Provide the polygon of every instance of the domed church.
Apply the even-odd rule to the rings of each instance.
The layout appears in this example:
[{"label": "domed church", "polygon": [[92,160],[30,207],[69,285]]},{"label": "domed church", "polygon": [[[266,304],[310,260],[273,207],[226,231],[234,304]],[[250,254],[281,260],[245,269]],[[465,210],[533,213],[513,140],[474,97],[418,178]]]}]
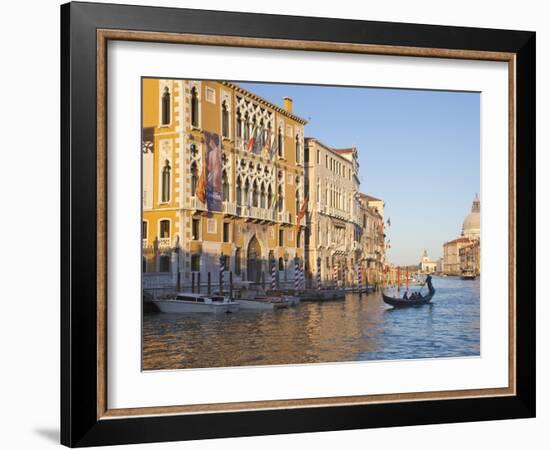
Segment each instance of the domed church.
[{"label": "domed church", "polygon": [[461,235],[472,240],[480,238],[480,202],[477,193],[472,204],[472,208],[470,213],[466,217],[463,222],[462,231]]}]

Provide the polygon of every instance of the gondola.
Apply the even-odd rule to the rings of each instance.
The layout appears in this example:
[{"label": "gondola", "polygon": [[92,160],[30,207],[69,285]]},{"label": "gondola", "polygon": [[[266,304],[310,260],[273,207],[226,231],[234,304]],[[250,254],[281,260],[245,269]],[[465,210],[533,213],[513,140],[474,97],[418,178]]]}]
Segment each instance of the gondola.
[{"label": "gondola", "polygon": [[382,294],[383,301],[387,304],[396,308],[408,307],[424,305],[430,303],[432,298],[436,291],[433,287],[431,281],[431,275],[426,280],[428,287],[429,292],[425,295],[420,298],[416,299],[409,299],[397,298],[388,296],[383,293]]},{"label": "gondola", "polygon": [[408,299],[396,298],[388,296],[383,293],[382,294],[383,299],[385,303],[394,307],[404,307],[417,306],[426,304],[430,302],[435,292],[435,288],[432,292],[430,292],[421,298],[410,300]]}]

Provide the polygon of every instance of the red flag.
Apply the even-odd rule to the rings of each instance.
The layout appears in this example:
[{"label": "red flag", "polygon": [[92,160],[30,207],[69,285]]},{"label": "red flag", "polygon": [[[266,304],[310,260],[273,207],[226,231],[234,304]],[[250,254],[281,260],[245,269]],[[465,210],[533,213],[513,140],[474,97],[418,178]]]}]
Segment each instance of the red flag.
[{"label": "red flag", "polygon": [[256,126],[255,125],[250,136],[249,140],[247,144],[247,148],[249,151],[254,147],[255,143]]},{"label": "red flag", "polygon": [[297,219],[297,223],[296,225],[298,232],[300,227],[300,222],[301,220],[304,216],[306,212],[307,208],[308,201],[308,197],[306,196],[302,205],[299,211]]},{"label": "red flag", "polygon": [[197,187],[196,192],[196,196],[202,203],[206,203],[206,166],[203,162],[203,170],[199,178]]}]

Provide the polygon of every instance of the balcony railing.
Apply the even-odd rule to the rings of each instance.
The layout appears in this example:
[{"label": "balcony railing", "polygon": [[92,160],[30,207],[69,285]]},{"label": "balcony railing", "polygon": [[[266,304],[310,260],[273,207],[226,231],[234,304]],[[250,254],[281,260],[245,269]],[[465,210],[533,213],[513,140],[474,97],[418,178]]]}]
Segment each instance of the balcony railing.
[{"label": "balcony railing", "polygon": [[232,215],[237,215],[237,208],[236,204],[228,202],[223,202],[223,211],[225,214]]},{"label": "balcony railing", "polygon": [[159,248],[167,248],[171,247],[171,238],[160,238],[158,239],[159,243]]},{"label": "balcony railing", "polygon": [[207,211],[207,208],[205,204],[196,197],[188,197],[186,200],[186,205],[188,208],[200,211]]},{"label": "balcony railing", "polygon": [[286,211],[283,211],[278,213],[278,221],[284,223],[291,223],[290,216],[290,212]]}]

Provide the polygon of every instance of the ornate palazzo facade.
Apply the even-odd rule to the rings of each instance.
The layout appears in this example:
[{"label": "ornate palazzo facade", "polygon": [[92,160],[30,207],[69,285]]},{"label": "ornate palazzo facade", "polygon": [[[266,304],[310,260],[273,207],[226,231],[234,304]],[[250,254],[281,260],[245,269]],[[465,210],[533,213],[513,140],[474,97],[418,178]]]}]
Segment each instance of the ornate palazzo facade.
[{"label": "ornate palazzo facade", "polygon": [[306,172],[306,183],[309,201],[308,206],[306,237],[306,267],[311,280],[320,268],[320,278],[322,282],[337,282],[341,284],[357,283],[358,272],[361,271],[362,281],[379,282],[385,251],[383,212],[384,202],[359,192],[359,168],[357,148],[333,149],[315,138],[306,138],[305,144]]},{"label": "ornate palazzo facade", "polygon": [[[221,260],[226,270],[232,271],[235,280],[259,281],[270,272],[270,262],[275,261],[280,279],[293,265],[286,263],[296,257],[304,259],[303,227],[297,226],[297,216],[305,198],[304,147],[304,120],[292,113],[292,99],[284,98],[284,107],[280,107],[232,83],[215,81],[143,79],[143,218],[142,231],[144,272],[181,273],[183,282],[188,283],[193,272],[200,273],[204,281],[209,272],[217,279]],[[217,177],[221,183],[221,211],[209,210],[198,194],[202,182],[217,183],[209,177]],[[221,174],[206,173],[207,149],[206,134],[218,135],[221,158]]]}]

